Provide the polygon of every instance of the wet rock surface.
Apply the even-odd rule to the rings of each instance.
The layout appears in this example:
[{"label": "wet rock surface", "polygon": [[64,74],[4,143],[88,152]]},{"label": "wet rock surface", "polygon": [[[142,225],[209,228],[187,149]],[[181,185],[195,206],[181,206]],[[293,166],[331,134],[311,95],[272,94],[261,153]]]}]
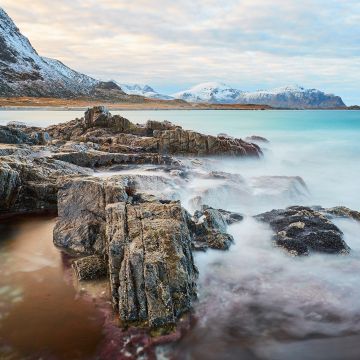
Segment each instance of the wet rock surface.
[{"label": "wet rock surface", "polygon": [[189,228],[191,229],[193,236],[193,249],[205,251],[209,248],[221,250],[228,250],[231,245],[234,241],[233,237],[227,233],[227,224],[228,224],[226,216],[228,215],[230,219],[230,213],[225,214],[223,210],[214,209],[205,205],[200,211],[196,211],[193,217],[189,221]]},{"label": "wet rock surface", "polygon": [[326,208],[319,208],[319,211],[323,213],[331,218],[343,218],[352,219],[358,221],[360,221],[360,212],[348,208],[344,206],[336,206],[338,207]]},{"label": "wet rock surface", "polygon": [[[222,134],[216,137],[185,130],[169,122],[148,121],[145,125],[137,125],[120,116],[113,116],[103,107],[96,107],[86,112],[84,118],[53,126],[45,130],[12,123],[0,130],[0,214],[46,211],[58,211],[59,218],[54,229],[54,244],[73,258],[73,268],[79,280],[94,280],[105,277],[110,285],[112,304],[124,325],[139,325],[153,328],[172,327],[193,305],[196,295],[197,271],[191,251],[212,249],[227,250],[235,240],[228,232],[228,226],[243,221],[241,213],[216,208],[219,200],[234,205],[253,202],[258,199],[267,203],[280,199],[303,199],[308,191],[303,178],[290,176],[260,176],[248,178],[239,174],[216,171],[205,162],[215,161],[215,157],[206,159],[208,155],[260,157],[261,151],[258,145]],[[331,220],[340,217],[360,220],[359,212],[343,207],[327,209],[296,206],[281,210],[275,210],[255,216],[258,220],[268,223],[274,232],[274,243],[295,255],[306,255],[312,252],[344,254],[350,251],[343,239],[343,234]],[[194,197],[189,199],[194,215],[186,211],[177,200],[189,187]],[[110,171],[143,169],[141,173],[112,176]],[[104,177],[98,177],[98,171],[106,173]],[[200,184],[198,189],[192,182]],[[259,142],[260,138],[249,140]]]},{"label": "wet rock surface", "polygon": [[82,255],[101,255],[107,259],[113,306],[119,312],[120,318],[125,324],[134,323],[155,327],[171,325],[185,312],[191,309],[192,302],[196,296],[196,284],[197,270],[194,264],[191,249],[191,239],[186,220],[186,213],[178,201],[161,201],[139,194],[135,195],[127,184],[127,178],[115,177],[107,180],[86,178],[75,179],[64,185],[59,192],[59,220],[54,230],[54,243],[66,251]]},{"label": "wet rock surface", "polygon": [[319,252],[333,254],[345,254],[349,253],[350,249],[343,239],[343,235],[340,229],[325,216],[320,212],[308,207],[296,206],[285,209],[275,210],[254,216],[258,220],[268,223],[275,233],[273,239],[276,246],[283,248],[293,255],[307,255],[312,252]]}]

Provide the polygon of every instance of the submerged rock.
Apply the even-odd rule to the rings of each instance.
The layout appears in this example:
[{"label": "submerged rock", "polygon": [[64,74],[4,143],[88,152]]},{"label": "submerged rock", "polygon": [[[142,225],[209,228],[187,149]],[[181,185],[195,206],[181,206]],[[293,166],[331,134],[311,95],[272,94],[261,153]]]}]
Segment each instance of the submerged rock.
[{"label": "submerged rock", "polygon": [[298,206],[294,206],[286,209],[274,210],[255,216],[256,219],[268,223],[274,231],[274,244],[285,249],[293,255],[307,255],[313,251],[334,254],[345,254],[349,253],[350,249],[343,239],[343,235],[340,229],[328,219],[320,212],[308,207]]},{"label": "submerged rock", "polygon": [[322,209],[324,208],[320,208],[319,211],[331,216],[332,217],[347,218],[352,219],[358,221],[360,221],[360,212],[348,208],[344,206],[337,206],[337,207]]}]

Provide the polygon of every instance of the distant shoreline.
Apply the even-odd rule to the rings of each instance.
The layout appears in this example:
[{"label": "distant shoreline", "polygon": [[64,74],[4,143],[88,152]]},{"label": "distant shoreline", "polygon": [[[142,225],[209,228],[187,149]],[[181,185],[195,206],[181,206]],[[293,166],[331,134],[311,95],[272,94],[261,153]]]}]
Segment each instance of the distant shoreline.
[{"label": "distant shoreline", "polygon": [[252,111],[261,110],[323,110],[360,110],[360,106],[352,106],[344,108],[309,108],[303,109],[281,108],[276,108],[266,105],[242,104],[220,104],[182,103],[170,101],[147,99],[144,103],[115,102],[111,102],[104,100],[72,99],[42,98],[36,98],[24,97],[22,98],[0,98],[0,111],[29,111],[33,110],[52,111],[83,111],[97,105],[103,105],[114,111],[119,111],[123,110],[127,111],[136,110],[150,111],[163,110],[254,110]]}]

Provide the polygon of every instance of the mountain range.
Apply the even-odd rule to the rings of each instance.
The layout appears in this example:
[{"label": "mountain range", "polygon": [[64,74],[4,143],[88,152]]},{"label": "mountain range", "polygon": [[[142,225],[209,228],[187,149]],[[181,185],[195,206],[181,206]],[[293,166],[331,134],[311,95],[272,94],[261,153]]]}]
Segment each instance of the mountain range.
[{"label": "mountain range", "polygon": [[341,98],[332,94],[328,94],[316,89],[306,89],[298,85],[292,86],[286,86],[268,90],[261,90],[249,92],[233,88],[223,83],[210,82],[197,85],[189,89],[173,94],[174,98],[196,103],[229,104],[253,104],[268,105],[279,108],[325,108],[346,107]]},{"label": "mountain range", "polygon": [[237,89],[222,83],[213,82],[203,83],[186,90],[170,95],[161,94],[148,85],[130,84],[119,83],[115,81],[106,82],[98,80],[74,70],[57,60],[41,56],[37,52],[26,37],[22,35],[20,31],[12,20],[2,8],[0,8],[0,97],[43,97],[66,98],[87,98],[112,101],[133,102],[144,102],[146,98],[158,100],[168,100],[179,99],[187,102],[198,103],[223,104],[244,104],[267,105],[280,108],[326,108],[345,107],[344,103],[340,97],[314,89],[308,89],[298,86],[287,86],[270,90],[263,90],[248,92]]}]

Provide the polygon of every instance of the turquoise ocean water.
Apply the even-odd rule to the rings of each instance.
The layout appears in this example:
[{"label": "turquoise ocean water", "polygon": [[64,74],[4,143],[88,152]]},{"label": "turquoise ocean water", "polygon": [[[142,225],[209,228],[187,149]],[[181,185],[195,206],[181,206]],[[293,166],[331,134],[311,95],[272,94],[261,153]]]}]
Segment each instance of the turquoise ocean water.
[{"label": "turquoise ocean water", "polygon": [[[186,128],[214,135],[221,133],[244,138],[250,135],[265,136],[270,142],[262,145],[264,156],[259,160],[233,159],[217,159],[209,163],[213,169],[240,174],[249,188],[224,188],[218,183],[213,186],[209,182],[190,184],[185,192],[190,196],[204,186],[209,201],[213,201],[217,207],[239,211],[245,215],[244,221],[228,229],[236,241],[228,252],[210,251],[196,255],[195,260],[200,271],[199,286],[199,300],[194,311],[197,321],[189,333],[173,348],[159,350],[163,357],[176,354],[179,359],[306,360],[354,360],[360,358],[360,223],[348,220],[335,220],[344,234],[344,238],[352,250],[349,256],[335,256],[320,254],[295,259],[272,246],[270,229],[254,221],[250,215],[274,208],[297,204],[331,206],[344,205],[360,211],[360,111],[113,111],[135,122],[144,123],[147,119],[171,121]],[[83,116],[81,111],[0,111],[0,125],[16,120],[32,125],[46,126]],[[300,196],[273,177],[300,176],[306,184],[308,192],[304,196]],[[28,282],[21,273],[8,262],[9,267],[23,282]],[[30,260],[40,267],[49,254],[41,255],[41,262],[32,256]],[[83,330],[84,337],[97,335],[89,326]],[[8,249],[0,246],[0,257],[9,258]],[[47,330],[49,318],[44,318],[44,323],[38,327]],[[0,292],[0,300],[8,307],[10,303]],[[28,235],[24,233],[21,242],[24,246]],[[0,261],[0,271],[9,271]],[[40,338],[38,347],[45,347]],[[46,238],[52,238],[45,228]],[[36,253],[39,249],[34,245],[32,251]],[[50,291],[44,282],[44,292]],[[183,205],[188,206],[184,195]],[[33,338],[30,328],[28,338]],[[88,314],[82,314],[84,322]],[[64,317],[69,312],[64,308]],[[38,237],[45,240],[45,234]],[[261,186],[257,187],[259,177]]]}]

